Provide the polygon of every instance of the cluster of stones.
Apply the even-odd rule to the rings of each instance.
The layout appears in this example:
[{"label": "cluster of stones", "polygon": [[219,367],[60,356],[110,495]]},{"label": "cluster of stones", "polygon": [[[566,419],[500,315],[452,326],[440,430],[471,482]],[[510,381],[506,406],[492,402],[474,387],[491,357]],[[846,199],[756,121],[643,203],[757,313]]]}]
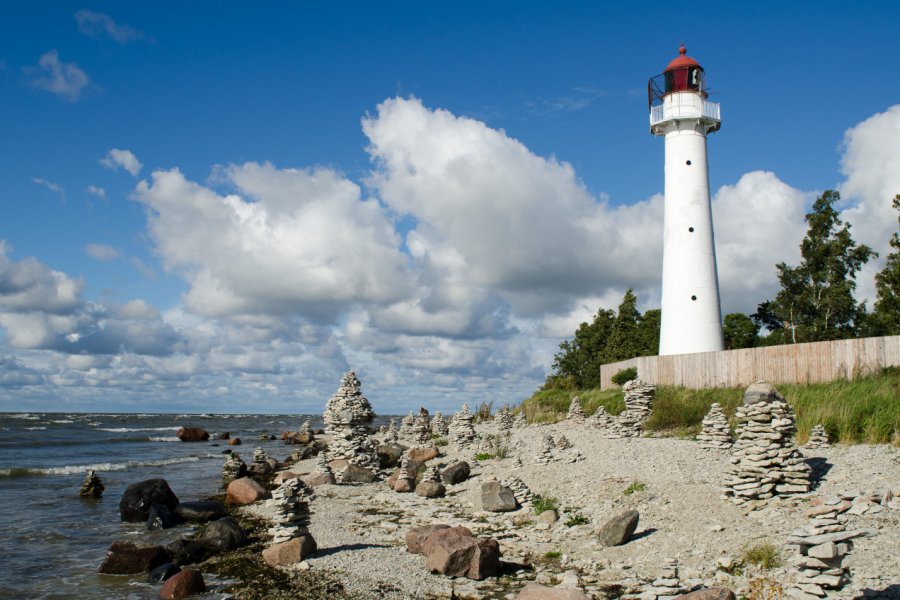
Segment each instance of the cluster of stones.
[{"label": "cluster of stones", "polygon": [[410,473],[410,459],[405,454],[401,459],[398,474],[395,482],[393,488],[395,492],[404,493],[414,492],[415,488],[415,475]]},{"label": "cluster of stones", "polygon": [[258,447],[254,449],[252,460],[252,464],[259,465],[266,463],[269,457],[265,451],[262,447]]},{"label": "cluster of stones", "polygon": [[538,464],[543,464],[545,465],[555,460],[554,451],[555,443],[553,437],[548,434],[543,436],[540,449],[535,461]]},{"label": "cluster of stones", "polygon": [[534,494],[520,478],[516,477],[508,480],[503,480],[502,484],[508,487],[512,492],[519,505],[523,505],[532,500]]},{"label": "cluster of stones", "polygon": [[425,471],[421,480],[415,488],[415,493],[419,496],[430,498],[443,497],[446,493],[446,488],[443,483],[439,469],[436,465],[432,465]]},{"label": "cluster of stones", "polygon": [[312,436],[313,434],[309,421],[307,420],[302,423],[298,433],[302,435]]},{"label": "cluster of stones", "polygon": [[503,406],[496,416],[498,431],[510,431],[514,426],[514,417],[508,406]]},{"label": "cluster of stones", "polygon": [[82,484],[79,494],[81,497],[98,498],[102,496],[105,487],[100,478],[92,468],[87,473],[87,474]]},{"label": "cluster of stones", "polygon": [[523,428],[528,425],[527,420],[524,409],[515,414],[514,421],[514,426],[517,428]]},{"label": "cluster of stones", "polygon": [[652,410],[652,404],[655,394],[656,387],[639,379],[634,379],[624,384],[623,389],[625,394],[624,398],[625,408],[621,414],[612,421],[606,432],[608,437],[614,438],[631,437],[637,437],[641,435],[643,422],[650,414]]},{"label": "cluster of stones", "polygon": [[227,455],[225,462],[222,468],[222,476],[223,482],[226,486],[235,480],[244,477],[247,473],[247,467],[240,457],[237,453],[233,452]]},{"label": "cluster of stones", "polygon": [[431,421],[430,427],[431,429],[431,433],[441,436],[446,436],[448,433],[449,424],[448,419],[445,418],[440,411],[436,411]]},{"label": "cluster of stones", "polygon": [[735,417],[739,428],[739,436],[732,449],[731,460],[732,464],[727,473],[724,491],[725,497],[736,503],[743,503],[755,500],[766,500],[773,497],[807,493],[811,487],[810,477],[811,471],[792,439],[795,428],[795,418],[791,408],[773,386],[762,381],[749,386],[744,395],[743,404],[737,408]]},{"label": "cluster of stones", "polygon": [[345,459],[359,466],[369,468],[378,468],[379,464],[377,445],[371,437],[371,424],[374,418],[374,413],[369,402],[360,391],[360,381],[352,371],[345,374],[335,395],[327,402],[323,417],[332,437],[329,451],[332,459]]},{"label": "cluster of stones", "polygon": [[586,417],[578,395],[572,398],[569,408],[567,418],[574,423],[581,424],[585,422]]},{"label": "cluster of stones", "polygon": [[864,534],[862,530],[846,531],[847,517],[844,513],[852,506],[850,502],[833,497],[807,511],[807,515],[810,519],[807,525],[793,532],[787,543],[798,547],[798,554],[792,563],[800,570],[794,588],[787,591],[793,597],[811,599],[825,597],[828,590],[838,590],[848,582],[848,573],[843,564],[844,558],[852,548],[852,539]]},{"label": "cluster of stones", "polygon": [[298,562],[316,550],[316,542],[309,532],[310,516],[309,501],[312,497],[311,491],[300,478],[292,478],[284,481],[272,494],[271,504],[274,508],[272,519],[273,525],[268,531],[273,537],[273,545],[263,552],[263,559],[272,566]]},{"label": "cluster of stones", "polygon": [[417,444],[425,444],[429,442],[431,437],[431,433],[430,416],[428,411],[424,407],[420,407],[418,416],[415,419],[413,426],[413,438]]},{"label": "cluster of stones", "polygon": [[589,425],[600,430],[605,431],[611,428],[615,420],[613,416],[609,414],[603,405],[599,405],[593,415],[588,420]]},{"label": "cluster of stones", "polygon": [[560,435],[556,442],[556,447],[561,450],[565,451],[570,449],[574,446],[572,444],[565,435]]},{"label": "cluster of stones", "polygon": [[709,411],[702,421],[702,431],[698,434],[697,438],[702,448],[713,449],[728,449],[732,447],[733,443],[726,416],[719,403],[712,403]]},{"label": "cluster of stones", "polygon": [[329,464],[329,458],[326,452],[322,451],[316,456],[316,467],[314,472],[304,478],[304,482],[312,486],[328,484],[335,484],[337,480],[333,471]]},{"label": "cluster of stones", "polygon": [[656,598],[671,598],[679,596],[682,590],[683,585],[679,578],[677,559],[671,558],[665,558],[663,567],[655,580],[654,579],[650,587],[644,589],[641,598],[655,597]]},{"label": "cluster of stones", "polygon": [[397,427],[395,418],[391,418],[389,422],[388,426],[382,426],[383,431],[385,435],[385,440],[388,442],[394,442],[398,441],[399,437],[399,433]]},{"label": "cluster of stones", "polygon": [[468,448],[472,446],[476,438],[475,430],[473,424],[474,417],[469,408],[468,404],[463,404],[461,410],[454,414],[449,425],[449,436],[452,442],[456,444],[459,448]]},{"label": "cluster of stones", "polygon": [[416,420],[412,410],[410,410],[408,414],[402,418],[399,431],[399,437],[406,439],[413,439],[416,433],[415,426]]},{"label": "cluster of stones", "polygon": [[826,431],[822,424],[817,424],[811,431],[807,442],[803,448],[812,449],[830,448],[831,446],[830,440]]}]

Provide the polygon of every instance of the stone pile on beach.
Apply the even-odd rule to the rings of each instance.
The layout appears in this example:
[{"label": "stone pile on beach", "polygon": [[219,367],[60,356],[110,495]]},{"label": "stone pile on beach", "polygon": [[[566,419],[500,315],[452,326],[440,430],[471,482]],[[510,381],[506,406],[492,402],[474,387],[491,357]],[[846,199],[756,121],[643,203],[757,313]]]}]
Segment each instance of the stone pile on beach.
[{"label": "stone pile on beach", "polygon": [[100,498],[105,490],[105,487],[100,478],[92,468],[87,473],[87,474],[82,484],[79,494],[81,497]]},{"label": "stone pile on beach", "polygon": [[413,427],[413,440],[418,444],[425,444],[429,442],[431,437],[431,428],[429,412],[424,407],[420,407],[418,416],[415,419]]},{"label": "stone pile on beach", "polygon": [[303,477],[303,481],[308,485],[313,487],[321,485],[334,484],[337,482],[333,469],[329,465],[329,458],[326,452],[322,451],[316,456],[316,466],[315,471]]},{"label": "stone pile on beach", "polygon": [[402,418],[399,431],[399,436],[404,439],[413,439],[415,436],[415,417],[412,410],[410,410],[407,415]]},{"label": "stone pile on beach", "polygon": [[225,462],[222,468],[222,477],[224,485],[226,486],[235,480],[246,476],[247,472],[247,465],[243,462],[238,454],[233,452],[226,456]]},{"label": "stone pile on beach", "polygon": [[285,480],[273,493],[270,502],[274,509],[271,519],[274,525],[267,531],[273,536],[273,544],[263,552],[263,558],[271,566],[291,564],[301,561],[316,550],[316,542],[309,532],[310,516],[309,500],[312,496],[311,491],[300,478]]},{"label": "stone pile on beach", "polygon": [[700,447],[710,449],[728,449],[732,447],[733,441],[731,436],[727,419],[720,403],[714,402],[711,406],[709,411],[702,421],[702,431],[697,435],[697,439],[700,443]]},{"label": "stone pile on beach", "polygon": [[556,441],[556,446],[558,449],[563,451],[571,449],[573,446],[570,440],[563,434],[559,436],[559,437]]},{"label": "stone pile on beach", "polygon": [[352,371],[345,374],[335,395],[328,400],[323,416],[332,438],[329,448],[329,454],[333,460],[344,459],[362,468],[377,469],[379,465],[377,445],[371,436],[371,424],[375,415],[369,402],[362,394],[360,381]]},{"label": "stone pile on beach", "polygon": [[809,435],[809,438],[807,442],[803,447],[809,449],[815,449],[830,448],[831,444],[827,432],[822,424],[817,424],[812,429]]},{"label": "stone pile on beach", "polygon": [[430,424],[432,434],[440,436],[447,436],[449,424],[447,419],[442,415],[441,411],[435,411],[435,413]]},{"label": "stone pile on beach", "polygon": [[424,473],[421,481],[416,485],[415,492],[418,496],[429,498],[443,497],[446,493],[446,488],[441,479],[441,475],[439,469],[436,465],[431,465]]},{"label": "stone pile on beach", "polygon": [[594,413],[587,421],[590,426],[601,430],[605,432],[607,430],[612,426],[615,418],[609,414],[603,405],[599,405]]},{"label": "stone pile on beach", "polygon": [[809,509],[806,516],[811,519],[807,525],[792,532],[787,544],[798,546],[798,554],[792,562],[799,570],[797,579],[793,587],[787,590],[788,595],[803,600],[825,597],[829,590],[840,590],[849,580],[848,570],[843,566],[843,560],[853,547],[852,539],[865,534],[862,530],[846,531],[847,516],[845,514],[852,506],[850,502],[836,497],[832,497]]},{"label": "stone pile on beach", "polygon": [[449,436],[452,442],[457,445],[460,449],[466,449],[472,446],[476,438],[475,430],[473,424],[474,416],[471,412],[468,404],[463,404],[461,409],[452,416],[449,426]]},{"label": "stone pile on beach", "polygon": [[673,558],[664,558],[664,565],[650,586],[644,588],[643,592],[640,596],[642,600],[667,599],[676,597],[682,592],[682,583],[679,578],[678,563],[677,559]]},{"label": "stone pile on beach", "polygon": [[635,379],[625,383],[623,387],[625,408],[606,430],[607,436],[612,438],[633,437],[640,437],[642,430],[642,423],[651,413],[656,387],[639,379]]},{"label": "stone pile on beach", "polygon": [[384,431],[384,438],[386,442],[396,442],[399,438],[399,434],[396,423],[396,421],[392,416],[387,427],[383,427]]},{"label": "stone pile on beach", "polygon": [[548,434],[543,436],[541,446],[538,454],[535,460],[536,464],[542,464],[546,465],[555,460],[554,451],[555,442],[551,435]]},{"label": "stone pile on beach", "polygon": [[586,416],[578,396],[574,396],[571,401],[568,412],[567,419],[575,424],[581,424],[585,422]]},{"label": "stone pile on beach", "polygon": [[732,465],[726,475],[724,495],[736,503],[744,503],[755,500],[766,500],[776,496],[787,496],[806,493],[811,489],[811,471],[792,439],[795,428],[794,412],[773,386],[762,381],[747,387],[742,405],[738,407],[735,416],[739,433],[731,454]]},{"label": "stone pile on beach", "polygon": [[519,505],[524,505],[532,500],[534,494],[522,480],[518,477],[514,477],[508,480],[502,480],[502,484],[507,486],[512,492]]},{"label": "stone pile on beach", "polygon": [[393,486],[394,491],[400,493],[409,493],[415,491],[415,474],[410,472],[410,460],[408,456],[404,455],[401,459],[397,476]]},{"label": "stone pile on beach", "polygon": [[498,431],[507,432],[513,429],[514,425],[514,417],[508,406],[503,406],[496,416]]},{"label": "stone pile on beach", "polygon": [[528,423],[523,407],[520,411],[515,414],[514,421],[514,426],[517,428],[522,428],[527,427]]}]

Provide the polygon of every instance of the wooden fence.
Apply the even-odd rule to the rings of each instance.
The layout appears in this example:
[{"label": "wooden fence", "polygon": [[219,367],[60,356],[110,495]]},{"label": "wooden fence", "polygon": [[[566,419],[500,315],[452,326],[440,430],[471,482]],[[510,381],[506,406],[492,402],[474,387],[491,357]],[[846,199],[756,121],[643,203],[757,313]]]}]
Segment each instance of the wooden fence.
[{"label": "wooden fence", "polygon": [[661,385],[677,385],[695,389],[717,387],[742,387],[761,380],[773,383],[811,383],[853,378],[878,371],[886,366],[900,366],[900,336],[879,337],[828,341],[678,355],[639,357],[603,365],[601,369],[601,389],[613,388],[611,377],[624,368],[636,367],[640,378],[646,382]]}]

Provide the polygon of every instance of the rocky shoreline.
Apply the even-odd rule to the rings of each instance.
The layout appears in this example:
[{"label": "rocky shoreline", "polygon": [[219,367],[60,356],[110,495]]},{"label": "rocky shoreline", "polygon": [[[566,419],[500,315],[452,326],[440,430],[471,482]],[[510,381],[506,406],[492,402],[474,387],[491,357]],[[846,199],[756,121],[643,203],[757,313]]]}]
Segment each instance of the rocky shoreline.
[{"label": "rocky shoreline", "polygon": [[[900,450],[887,446],[821,446],[799,450],[790,441],[789,411],[776,402],[770,435],[761,417],[736,433],[741,443],[731,447],[716,415],[717,444],[633,435],[640,422],[635,409],[625,425],[587,418],[574,409],[569,420],[550,425],[512,426],[508,417],[476,422],[467,409],[450,429],[451,440],[436,432],[424,442],[421,427],[406,427],[405,438],[393,427],[374,435],[365,429],[371,414],[356,408],[345,378],[330,418],[339,437],[340,458],[323,459],[319,452],[336,447],[332,436],[314,432],[284,435],[295,460],[258,459],[245,468],[266,493],[246,502],[232,498],[228,510],[246,534],[247,543],[194,565],[213,578],[215,598],[451,599],[618,598],[667,599],[703,589],[706,598],[738,596],[761,597],[761,585],[776,595],[804,600],[823,597],[888,599],[900,597],[900,500]],[[282,541],[308,534],[316,545],[275,566],[263,559],[263,551],[273,547],[272,528]],[[310,515],[293,517],[284,490],[274,500],[263,497],[294,477],[301,481],[292,487],[308,489]],[[641,413],[652,401],[652,389],[634,385]],[[414,493],[427,482],[440,483],[444,494]],[[752,556],[758,548],[771,548],[772,560],[764,564]],[[302,523],[296,533],[278,527],[276,523]],[[763,464],[768,471],[750,479],[756,464]],[[837,558],[819,558],[833,544]],[[468,467],[468,476],[456,476],[464,462]],[[803,464],[809,479],[794,475]],[[757,406],[749,415],[770,414]],[[448,526],[439,537],[436,525]]]}]

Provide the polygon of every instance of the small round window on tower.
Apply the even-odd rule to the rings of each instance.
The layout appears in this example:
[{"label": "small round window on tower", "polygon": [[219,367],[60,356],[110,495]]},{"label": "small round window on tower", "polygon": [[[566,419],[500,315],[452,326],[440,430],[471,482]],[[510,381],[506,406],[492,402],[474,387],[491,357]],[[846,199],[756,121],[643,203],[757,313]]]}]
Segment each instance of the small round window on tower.
[{"label": "small round window on tower", "polygon": [[692,164],[691,160],[687,160],[686,163],[686,165],[690,166]]},{"label": "small round window on tower", "polygon": [[689,227],[689,232],[694,232],[694,227]]},{"label": "small round window on tower", "polygon": [[697,300],[697,296],[696,295],[692,295],[691,298],[692,301],[696,301]]}]

